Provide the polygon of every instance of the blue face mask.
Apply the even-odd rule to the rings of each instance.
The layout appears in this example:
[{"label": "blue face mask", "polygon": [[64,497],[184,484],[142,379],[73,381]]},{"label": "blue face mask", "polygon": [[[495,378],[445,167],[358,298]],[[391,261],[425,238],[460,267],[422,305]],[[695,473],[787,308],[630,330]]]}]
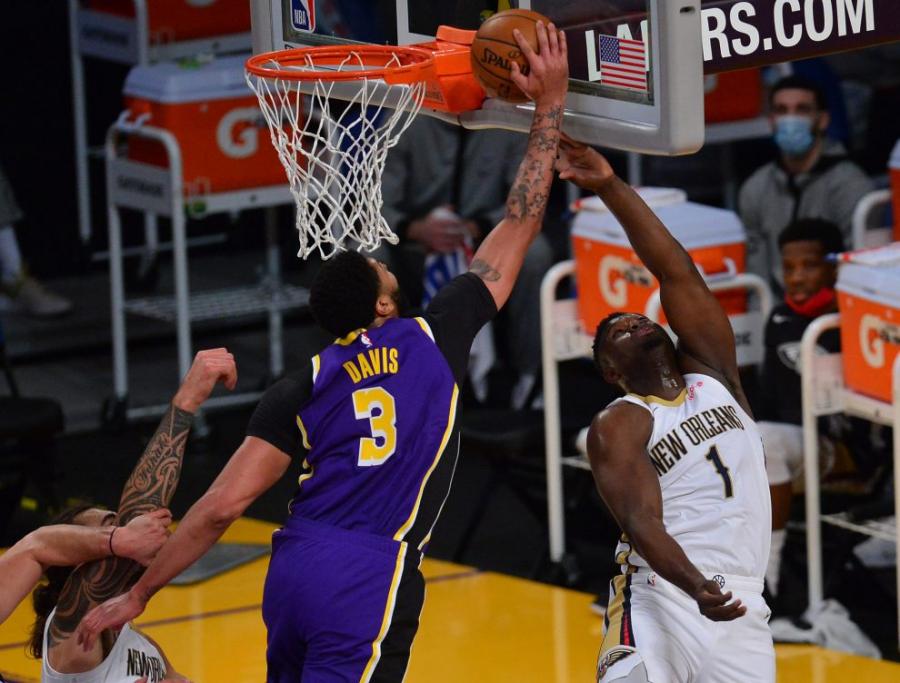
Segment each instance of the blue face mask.
[{"label": "blue face mask", "polygon": [[784,115],[775,119],[775,126],[774,139],[776,144],[783,153],[790,157],[799,157],[805,155],[812,147],[815,141],[812,120],[806,116]]}]

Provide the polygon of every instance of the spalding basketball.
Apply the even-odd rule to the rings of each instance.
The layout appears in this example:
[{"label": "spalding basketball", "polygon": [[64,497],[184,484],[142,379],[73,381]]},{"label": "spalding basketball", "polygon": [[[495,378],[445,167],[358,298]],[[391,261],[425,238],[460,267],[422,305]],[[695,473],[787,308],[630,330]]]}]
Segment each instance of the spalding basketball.
[{"label": "spalding basketball", "polygon": [[528,74],[528,61],[521,51],[513,35],[513,30],[517,28],[534,50],[538,51],[536,31],[536,22],[540,20],[549,25],[549,20],[539,13],[527,10],[513,9],[497,13],[488,18],[479,28],[472,43],[471,56],[473,73],[488,95],[515,103],[527,101],[527,97],[515,84],[511,78],[511,62],[517,62],[522,73]]}]

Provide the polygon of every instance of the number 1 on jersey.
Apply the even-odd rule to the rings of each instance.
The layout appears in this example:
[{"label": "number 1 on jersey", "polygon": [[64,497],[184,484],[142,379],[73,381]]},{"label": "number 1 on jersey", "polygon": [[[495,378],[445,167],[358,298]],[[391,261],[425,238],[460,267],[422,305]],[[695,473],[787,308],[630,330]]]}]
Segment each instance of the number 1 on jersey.
[{"label": "number 1 on jersey", "polygon": [[393,396],[381,386],[353,391],[352,398],[356,420],[368,419],[372,438],[365,437],[360,439],[358,454],[358,466],[374,466],[381,465],[395,453],[397,439],[395,402]]},{"label": "number 1 on jersey", "polygon": [[723,478],[724,486],[725,498],[729,498],[733,497],[733,487],[729,469],[722,461],[718,452],[716,446],[712,446],[706,456],[706,459],[712,463],[718,474]]}]

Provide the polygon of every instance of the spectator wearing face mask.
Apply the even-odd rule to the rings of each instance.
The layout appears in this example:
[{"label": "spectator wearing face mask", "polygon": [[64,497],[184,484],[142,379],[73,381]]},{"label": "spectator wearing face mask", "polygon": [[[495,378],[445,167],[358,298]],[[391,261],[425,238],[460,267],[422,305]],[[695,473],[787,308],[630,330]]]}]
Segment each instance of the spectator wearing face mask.
[{"label": "spectator wearing face mask", "polygon": [[779,292],[784,286],[778,242],[778,236],[783,227],[800,219],[826,219],[838,225],[846,243],[850,245],[852,214],[859,199],[874,188],[872,182],[856,164],[849,160],[844,145],[825,136],[831,120],[825,94],[815,82],[799,76],[789,76],[776,83],[770,94],[770,116],[774,139],[779,153],[777,159],[757,169],[742,186],[739,197],[739,211],[747,232],[748,241],[747,270],[763,277]]}]

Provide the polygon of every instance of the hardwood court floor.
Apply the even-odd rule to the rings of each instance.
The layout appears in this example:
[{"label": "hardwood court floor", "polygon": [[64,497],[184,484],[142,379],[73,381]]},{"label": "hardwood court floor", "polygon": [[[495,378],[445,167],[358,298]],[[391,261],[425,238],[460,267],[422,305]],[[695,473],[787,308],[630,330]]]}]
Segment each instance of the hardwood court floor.
[{"label": "hardwood court floor", "polygon": [[[513,682],[558,683],[592,681],[595,656],[601,637],[601,620],[589,612],[590,595],[426,558],[422,568],[428,583],[420,633],[415,643],[407,681],[414,683]],[[199,683],[264,681],[265,633],[259,610],[267,558],[262,558],[194,587],[168,587],[158,594],[137,624],[162,645],[177,669]],[[876,683],[900,681],[900,665],[845,655],[810,646],[778,646],[778,683],[835,683],[853,679]],[[26,657],[23,644],[31,618],[30,604],[24,603],[0,629],[0,672],[7,681],[36,682],[40,674],[39,663]],[[224,540],[236,542],[267,542],[275,525],[243,518],[230,529]]]}]

